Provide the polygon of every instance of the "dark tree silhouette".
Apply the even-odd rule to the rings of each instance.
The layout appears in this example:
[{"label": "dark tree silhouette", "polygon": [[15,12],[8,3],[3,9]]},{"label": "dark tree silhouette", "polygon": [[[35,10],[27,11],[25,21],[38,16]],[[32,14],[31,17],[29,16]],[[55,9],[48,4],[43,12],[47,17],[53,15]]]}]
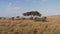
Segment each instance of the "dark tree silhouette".
[{"label": "dark tree silhouette", "polygon": [[40,16],[41,18],[41,13],[40,13],[37,11],[32,11],[28,12],[22,14],[25,16],[31,16],[31,18],[32,20],[34,16]]},{"label": "dark tree silhouette", "polygon": [[41,16],[41,14],[37,11],[31,11],[29,12],[23,13],[24,16],[31,16],[29,15],[34,16]]}]

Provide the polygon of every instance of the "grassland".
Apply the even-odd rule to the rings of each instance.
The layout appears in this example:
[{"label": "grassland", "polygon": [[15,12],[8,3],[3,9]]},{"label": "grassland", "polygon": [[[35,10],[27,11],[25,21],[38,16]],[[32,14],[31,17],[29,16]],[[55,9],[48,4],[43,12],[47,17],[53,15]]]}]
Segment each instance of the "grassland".
[{"label": "grassland", "polygon": [[58,16],[56,16],[52,17],[54,16],[49,17],[51,16],[47,17],[47,22],[39,22],[41,21],[37,22],[36,22],[32,20],[7,20],[9,19],[2,20],[4,19],[0,20],[0,34],[60,34],[60,17]]}]

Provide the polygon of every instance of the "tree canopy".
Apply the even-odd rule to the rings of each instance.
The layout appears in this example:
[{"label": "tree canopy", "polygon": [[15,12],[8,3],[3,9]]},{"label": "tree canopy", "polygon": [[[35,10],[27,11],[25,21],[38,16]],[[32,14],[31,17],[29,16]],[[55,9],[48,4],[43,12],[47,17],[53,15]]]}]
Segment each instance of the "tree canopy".
[{"label": "tree canopy", "polygon": [[32,11],[28,12],[22,14],[25,16],[31,16],[29,15],[38,16],[42,16],[40,15],[42,14],[37,11]]}]

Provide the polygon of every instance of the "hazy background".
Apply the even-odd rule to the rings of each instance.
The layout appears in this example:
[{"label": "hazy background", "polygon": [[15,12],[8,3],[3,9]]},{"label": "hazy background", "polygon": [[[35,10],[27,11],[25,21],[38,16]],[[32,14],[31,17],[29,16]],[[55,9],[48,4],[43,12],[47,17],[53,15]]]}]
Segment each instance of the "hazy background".
[{"label": "hazy background", "polygon": [[21,15],[24,11],[25,12],[33,10],[35,11],[36,9],[38,11],[44,16],[56,15],[60,15],[60,0],[0,0],[0,17],[8,17]]}]

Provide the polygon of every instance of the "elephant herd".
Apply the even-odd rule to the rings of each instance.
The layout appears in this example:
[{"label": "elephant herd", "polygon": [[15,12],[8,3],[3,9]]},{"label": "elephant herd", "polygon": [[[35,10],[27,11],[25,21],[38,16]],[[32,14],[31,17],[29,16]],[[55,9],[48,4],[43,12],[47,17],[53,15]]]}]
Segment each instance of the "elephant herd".
[{"label": "elephant herd", "polygon": [[26,20],[27,19],[37,21],[47,22],[47,17],[32,17],[28,18],[22,18],[20,19]]},{"label": "elephant herd", "polygon": [[[17,19],[16,20],[22,20],[20,19],[25,20],[27,19],[37,21],[47,22],[47,17],[32,17],[28,18],[22,17],[23,18],[19,18]],[[13,18],[12,16],[12,18],[9,18],[9,20],[15,20],[14,16]],[[2,19],[1,16],[0,19]],[[5,18],[4,17],[4,19],[5,19]]]},{"label": "elephant herd", "polygon": [[34,21],[38,21],[47,22],[47,17],[38,17],[40,18],[36,17],[35,16]]}]

